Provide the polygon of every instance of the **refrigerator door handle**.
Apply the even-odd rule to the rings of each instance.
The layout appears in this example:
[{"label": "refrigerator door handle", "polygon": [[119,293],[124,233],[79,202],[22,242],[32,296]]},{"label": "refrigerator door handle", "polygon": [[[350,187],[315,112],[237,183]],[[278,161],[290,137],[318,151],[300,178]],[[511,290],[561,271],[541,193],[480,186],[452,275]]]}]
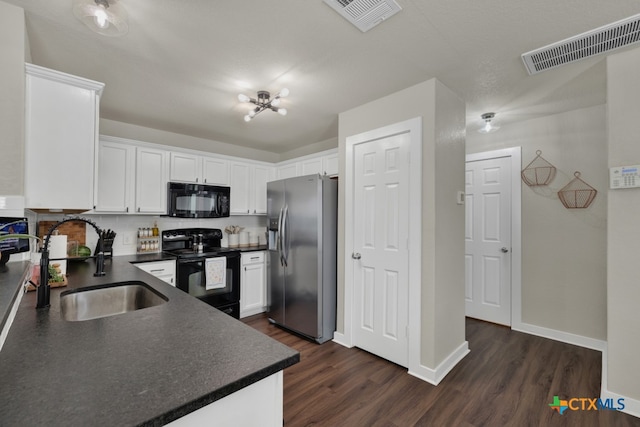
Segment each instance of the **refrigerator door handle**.
[{"label": "refrigerator door handle", "polygon": [[282,224],[283,230],[282,237],[283,241],[282,244],[282,248],[284,255],[283,259],[284,261],[284,266],[287,267],[288,265],[289,243],[288,238],[289,240],[288,231],[288,206],[289,205],[285,204],[283,214]]},{"label": "refrigerator door handle", "polygon": [[280,210],[278,221],[278,231],[276,245],[277,250],[278,250],[280,261],[281,266],[284,266],[283,255],[283,241],[282,237],[283,231],[283,217],[284,205]]}]

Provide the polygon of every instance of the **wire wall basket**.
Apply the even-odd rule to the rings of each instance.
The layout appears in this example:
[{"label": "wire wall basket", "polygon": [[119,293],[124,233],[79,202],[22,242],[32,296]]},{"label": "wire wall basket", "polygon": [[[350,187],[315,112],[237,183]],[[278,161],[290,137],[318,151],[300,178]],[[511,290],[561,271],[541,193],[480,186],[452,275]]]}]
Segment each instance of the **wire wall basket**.
[{"label": "wire wall basket", "polygon": [[596,190],[580,178],[580,172],[576,171],[574,174],[575,178],[559,191],[558,192],[558,196],[565,207],[569,209],[578,208],[587,208],[592,203],[596,196],[598,190]]},{"label": "wire wall basket", "polygon": [[548,185],[554,178],[556,174],[556,168],[541,156],[542,152],[541,150],[537,150],[535,159],[529,163],[526,168],[522,170],[521,175],[524,182],[529,186],[539,186]]}]

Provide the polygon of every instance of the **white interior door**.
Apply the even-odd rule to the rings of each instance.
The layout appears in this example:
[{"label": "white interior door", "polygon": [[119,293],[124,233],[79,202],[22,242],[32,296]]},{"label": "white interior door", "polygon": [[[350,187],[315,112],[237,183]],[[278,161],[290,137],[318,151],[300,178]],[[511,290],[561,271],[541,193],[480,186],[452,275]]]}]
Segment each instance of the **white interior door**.
[{"label": "white interior door", "polygon": [[353,345],[405,367],[408,367],[408,340],[407,336],[409,277],[408,263],[409,195],[409,161],[410,133],[401,133],[363,142],[354,146],[353,157],[354,177],[353,260]]},{"label": "white interior door", "polygon": [[486,160],[470,161],[466,163],[465,193],[466,219],[465,230],[466,316],[510,326],[511,324],[511,160],[508,156]]}]

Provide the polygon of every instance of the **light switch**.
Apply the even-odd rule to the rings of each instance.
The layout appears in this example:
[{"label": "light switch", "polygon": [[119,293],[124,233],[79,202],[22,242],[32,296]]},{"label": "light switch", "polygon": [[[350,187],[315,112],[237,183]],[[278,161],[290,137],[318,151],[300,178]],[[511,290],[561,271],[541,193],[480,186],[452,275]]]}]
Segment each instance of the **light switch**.
[{"label": "light switch", "polygon": [[456,201],[458,205],[463,205],[465,200],[465,195],[464,191],[459,191],[457,192]]}]

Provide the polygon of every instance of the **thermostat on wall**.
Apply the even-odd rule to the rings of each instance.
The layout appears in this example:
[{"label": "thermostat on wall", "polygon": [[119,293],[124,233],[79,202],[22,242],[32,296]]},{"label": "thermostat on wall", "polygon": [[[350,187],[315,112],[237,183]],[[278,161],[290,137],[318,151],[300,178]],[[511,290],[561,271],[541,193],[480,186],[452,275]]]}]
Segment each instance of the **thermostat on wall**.
[{"label": "thermostat on wall", "polygon": [[610,189],[614,189],[633,188],[640,187],[640,165],[634,165],[630,166],[622,166],[610,168]]}]

